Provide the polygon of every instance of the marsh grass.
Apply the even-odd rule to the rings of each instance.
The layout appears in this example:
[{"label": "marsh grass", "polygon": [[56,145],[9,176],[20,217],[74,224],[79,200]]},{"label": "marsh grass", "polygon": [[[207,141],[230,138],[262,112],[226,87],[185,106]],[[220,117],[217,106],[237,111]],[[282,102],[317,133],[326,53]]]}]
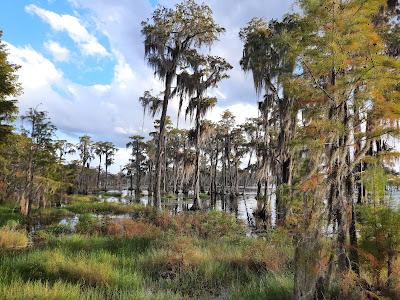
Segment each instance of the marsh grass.
[{"label": "marsh grass", "polygon": [[19,206],[15,205],[15,203],[9,203],[5,202],[7,203],[2,203],[0,206],[0,226],[4,226],[5,225],[10,221],[14,221],[18,223],[22,223],[24,221],[24,217],[20,215],[20,210]]},{"label": "marsh grass", "polygon": [[124,214],[133,213],[136,209],[136,205],[125,204],[112,202],[97,202],[91,201],[85,202],[77,201],[79,202],[74,202],[66,206],[68,210],[74,213],[82,214],[86,213],[99,214]]},{"label": "marsh grass", "polygon": [[60,220],[64,218],[71,217],[75,214],[74,213],[65,208],[60,208],[52,207],[50,208],[34,209],[32,212],[31,221],[38,223],[42,225],[50,225],[60,221]]},{"label": "marsh grass", "polygon": [[162,201],[168,201],[177,200],[178,198],[177,194],[171,193],[166,194],[162,195]]},{"label": "marsh grass", "polygon": [[[124,205],[112,203],[100,203],[88,196],[71,199],[65,210],[79,213],[79,221],[76,226],[76,233],[72,233],[58,223],[45,226],[34,234],[34,245],[26,250],[15,252],[4,252],[0,257],[0,299],[180,299],[199,298],[204,299],[215,298],[240,299],[287,299],[291,297],[291,290],[290,263],[293,251],[284,243],[278,243],[279,236],[265,236],[261,238],[248,238],[243,233],[243,226],[231,216],[221,212],[191,212],[179,214],[175,216],[168,212],[159,213],[151,208],[135,205]],[[116,207],[125,213],[128,207],[130,218],[108,218],[104,213],[115,212]],[[57,213],[49,211],[46,215],[66,215],[65,211]]]},{"label": "marsh grass", "polygon": [[211,196],[206,193],[200,193],[200,195],[199,195],[201,200],[206,200],[210,198],[210,197]]},{"label": "marsh grass", "polygon": [[107,198],[110,197],[114,197],[118,198],[122,197],[122,193],[120,192],[106,192],[102,194],[101,195]]},{"label": "marsh grass", "polygon": [[29,240],[26,231],[22,229],[18,229],[13,227],[14,226],[5,226],[0,228],[0,251],[3,250],[19,250],[27,248],[29,245]]}]

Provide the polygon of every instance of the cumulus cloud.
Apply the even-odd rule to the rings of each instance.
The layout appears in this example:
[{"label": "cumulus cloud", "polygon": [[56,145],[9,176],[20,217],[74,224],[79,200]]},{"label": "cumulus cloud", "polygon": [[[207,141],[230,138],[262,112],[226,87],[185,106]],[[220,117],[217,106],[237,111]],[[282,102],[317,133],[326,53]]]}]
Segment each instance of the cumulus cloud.
[{"label": "cumulus cloud", "polygon": [[[120,166],[127,162],[129,154],[124,148],[129,136],[135,134],[146,135],[153,127],[153,120],[147,115],[144,119],[144,128],[142,132],[143,112],[138,100],[145,90],[153,90],[155,93],[162,90],[162,82],[154,78],[153,73],[144,60],[143,39],[141,32],[141,21],[151,16],[153,8],[148,0],[120,0],[116,1],[102,0],[69,0],[76,10],[84,9],[85,17],[96,24],[96,30],[107,37],[110,48],[109,52],[82,24],[88,20],[69,15],[61,15],[32,4],[26,7],[26,11],[36,15],[51,26],[53,30],[67,33],[85,55],[112,56],[116,62],[113,71],[113,79],[108,84],[97,84],[86,86],[65,78],[61,69],[39,52],[30,46],[17,47],[9,44],[10,59],[23,67],[19,71],[20,80],[24,88],[24,94],[20,99],[21,112],[42,102],[43,108],[49,112],[53,121],[63,134],[76,141],[80,134],[89,134],[96,140],[111,140],[120,148],[113,171],[118,171]],[[254,90],[251,76],[246,76],[238,65],[242,52],[242,44],[238,36],[239,30],[253,17],[278,18],[291,9],[293,0],[271,0],[267,1],[251,0],[209,0],[204,1],[212,7],[216,21],[228,30],[212,48],[212,54],[224,57],[234,66],[229,79],[220,84],[219,88],[209,93],[218,97],[219,103],[206,117],[217,122],[223,111],[228,109],[236,115],[237,123],[243,123],[247,118],[257,116],[257,97]],[[57,62],[69,57],[62,46],[51,40],[44,45]],[[176,120],[178,104],[174,99],[169,109],[169,115]],[[158,1],[170,7],[177,1],[173,0]],[[187,127],[191,124],[181,122],[180,126]]]},{"label": "cumulus cloud", "polygon": [[25,90],[39,90],[54,83],[59,81],[63,76],[62,71],[56,68],[52,62],[46,59],[43,55],[36,51],[30,46],[16,47],[8,43],[7,46],[9,50],[9,57],[12,62],[23,67],[19,71],[19,78]]},{"label": "cumulus cloud", "polygon": [[57,42],[53,41],[49,41],[44,43],[44,47],[50,52],[56,62],[57,61],[64,62],[69,60],[70,56],[70,50],[62,46]]},{"label": "cumulus cloud", "polygon": [[61,15],[51,11],[43,9],[33,4],[25,6],[26,11],[36,15],[51,26],[53,30],[66,32],[73,41],[78,45],[81,50],[83,54],[90,55],[105,56],[109,55],[108,51],[106,50],[104,46],[100,44],[96,37],[88,32],[86,28],[82,25],[80,21],[77,17],[65,14]]},{"label": "cumulus cloud", "polygon": [[[144,89],[150,89],[160,83],[151,78],[144,78],[138,75],[126,62],[123,56],[118,57],[114,72],[114,78],[110,84],[98,84],[87,86],[79,84],[65,78],[62,72],[52,62],[30,46],[18,47],[8,43],[8,49],[11,61],[22,66],[18,71],[19,80],[24,88],[24,93],[19,100],[20,111],[24,112],[29,108],[42,104],[42,109],[47,110],[56,126],[64,133],[72,137],[76,137],[86,133],[93,136],[97,140],[110,140],[120,146],[124,146],[129,135],[137,133],[143,122],[142,109],[137,99]],[[146,127],[151,127],[152,120],[146,118]]]}]

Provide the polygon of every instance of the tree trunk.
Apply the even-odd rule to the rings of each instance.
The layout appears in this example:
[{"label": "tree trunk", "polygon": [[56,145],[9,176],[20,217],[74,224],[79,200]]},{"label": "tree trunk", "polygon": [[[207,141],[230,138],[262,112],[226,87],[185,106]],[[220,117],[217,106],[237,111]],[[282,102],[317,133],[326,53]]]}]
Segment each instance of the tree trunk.
[{"label": "tree trunk", "polygon": [[133,174],[131,170],[130,175],[130,189],[129,187],[131,195],[132,197],[133,189]]},{"label": "tree trunk", "polygon": [[108,156],[106,153],[105,160],[105,174],[104,187],[104,191],[107,191],[107,185],[108,169]]},{"label": "tree trunk", "polygon": [[139,139],[137,140],[136,151],[136,188],[135,192],[136,200],[139,201],[140,197],[140,182],[141,180],[139,155]]},{"label": "tree trunk", "polygon": [[292,138],[294,134],[296,119],[292,117],[292,102],[290,98],[286,96],[284,96],[283,100],[279,102],[280,131],[279,133],[278,140],[279,156],[278,169],[276,173],[276,191],[277,189],[276,198],[277,223],[283,224],[285,223],[288,207],[286,199],[289,195],[287,193],[292,181],[292,156],[289,150],[289,142]]},{"label": "tree trunk", "polygon": [[[247,181],[248,177],[246,173],[248,172],[246,172],[244,176],[243,189],[242,193],[244,197],[244,194],[245,196]],[[250,168],[251,164],[251,161],[253,153],[253,151],[250,151],[250,155],[247,167],[249,174],[250,176],[251,174]]]},{"label": "tree trunk", "polygon": [[167,141],[165,136],[163,145],[164,143],[163,149],[164,147],[163,154],[163,168],[162,175],[163,173],[162,180],[163,190],[163,194],[166,194],[167,192],[168,179],[167,168],[167,158],[166,145]]},{"label": "tree trunk", "polygon": [[149,173],[148,189],[148,196],[152,196],[153,194],[153,165],[151,161],[149,164],[148,175]]},{"label": "tree trunk", "polygon": [[100,181],[101,165],[102,160],[101,157],[103,156],[99,155],[99,163],[98,167],[97,182],[97,187],[98,191],[100,187]]},{"label": "tree trunk", "polygon": [[165,83],[165,88],[163,101],[162,112],[160,120],[160,126],[159,135],[157,143],[156,162],[155,174],[154,197],[154,206],[159,210],[161,210],[161,173],[163,149],[163,142],[165,134],[165,125],[167,114],[168,104],[170,96],[171,90],[171,86],[173,77],[173,73],[169,72],[166,76]]},{"label": "tree trunk", "polygon": [[33,185],[34,173],[33,156],[35,155],[32,151],[34,150],[31,150],[31,151],[28,164],[28,183],[27,185],[28,189],[28,193],[26,215],[29,217],[31,214],[33,199]]},{"label": "tree trunk", "polygon": [[198,209],[202,209],[202,202],[200,196],[200,144],[199,146],[200,140],[200,109],[201,108],[197,107],[196,112],[196,135],[195,146],[196,150],[195,167],[194,189],[194,200],[192,209],[196,210]]}]

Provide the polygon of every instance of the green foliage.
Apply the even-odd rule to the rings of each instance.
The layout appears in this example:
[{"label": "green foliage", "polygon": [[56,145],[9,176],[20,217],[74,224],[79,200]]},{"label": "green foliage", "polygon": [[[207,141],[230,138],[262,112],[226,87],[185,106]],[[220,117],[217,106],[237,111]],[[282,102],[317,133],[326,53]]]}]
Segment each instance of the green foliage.
[{"label": "green foliage", "polygon": [[361,176],[363,185],[364,184],[367,191],[371,196],[371,200],[376,203],[383,199],[386,193],[386,188],[388,180],[388,177],[383,168],[376,166],[372,165],[363,172]]},{"label": "green foliage", "polygon": [[16,103],[18,102],[15,100],[10,100],[10,97],[18,96],[21,92],[21,87],[18,81],[18,77],[17,73],[19,66],[10,63],[8,59],[8,54],[6,44],[2,40],[3,33],[4,32],[0,31],[0,143],[4,142],[7,135],[11,133],[13,128],[10,122],[14,121],[18,109]]},{"label": "green foliage", "polygon": [[99,218],[91,214],[86,213],[84,214],[79,216],[79,221],[76,226],[76,231],[79,233],[89,234],[93,234],[101,232],[101,224]]},{"label": "green foliage", "polygon": [[9,203],[2,203],[4,204],[0,204],[0,226],[8,225],[10,223],[16,223],[18,224],[22,222],[24,218],[19,214],[19,207],[15,206],[15,204]]},{"label": "green foliage", "polygon": [[[369,207],[365,205],[360,207],[360,234],[361,238],[360,243],[360,247],[369,254],[372,254],[375,259],[369,263],[370,268],[383,268],[389,257],[395,257],[400,249],[400,212],[384,206]],[[369,260],[368,255],[364,259]]]}]

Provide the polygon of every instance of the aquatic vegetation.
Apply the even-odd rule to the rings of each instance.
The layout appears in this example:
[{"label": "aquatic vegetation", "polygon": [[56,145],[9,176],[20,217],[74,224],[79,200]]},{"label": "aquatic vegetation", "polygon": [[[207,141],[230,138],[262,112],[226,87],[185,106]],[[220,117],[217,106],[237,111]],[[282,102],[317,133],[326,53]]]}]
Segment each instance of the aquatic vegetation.
[{"label": "aquatic vegetation", "polygon": [[76,226],[76,232],[86,234],[98,234],[102,232],[102,225],[101,220],[97,217],[91,214],[87,213],[86,213],[79,216],[79,220]]},{"label": "aquatic vegetation", "polygon": [[[267,243],[265,239],[246,238],[243,234],[243,228],[233,217],[221,212],[189,212],[173,215],[167,212],[158,212],[135,204],[136,217],[132,219],[97,216],[89,213],[81,214],[75,230],[80,234],[71,234],[64,224],[55,223],[44,227],[35,233],[33,248],[15,255],[7,254],[0,258],[0,272],[7,276],[0,280],[0,295],[10,295],[11,299],[35,298],[40,292],[44,299],[55,297],[62,299],[102,299],[106,297],[115,297],[129,299],[134,296],[143,299],[178,299],[192,297],[206,298],[215,297],[234,292],[240,286],[259,281],[260,274],[266,274],[271,271],[280,274],[287,271],[287,265],[273,265],[267,258],[275,258],[280,252],[271,246],[268,254],[262,255]],[[17,291],[16,285],[27,288],[23,291]],[[251,259],[252,252],[258,253],[255,259]],[[92,203],[85,200],[83,203]]]},{"label": "aquatic vegetation", "polygon": [[122,197],[122,193],[120,192],[106,192],[101,194],[102,196],[107,198],[110,197],[114,197],[118,198]]},{"label": "aquatic vegetation", "polygon": [[66,206],[67,209],[72,212],[81,214],[85,213],[102,214],[122,214],[133,213],[135,210],[135,205],[117,203],[113,202],[74,202]]}]

